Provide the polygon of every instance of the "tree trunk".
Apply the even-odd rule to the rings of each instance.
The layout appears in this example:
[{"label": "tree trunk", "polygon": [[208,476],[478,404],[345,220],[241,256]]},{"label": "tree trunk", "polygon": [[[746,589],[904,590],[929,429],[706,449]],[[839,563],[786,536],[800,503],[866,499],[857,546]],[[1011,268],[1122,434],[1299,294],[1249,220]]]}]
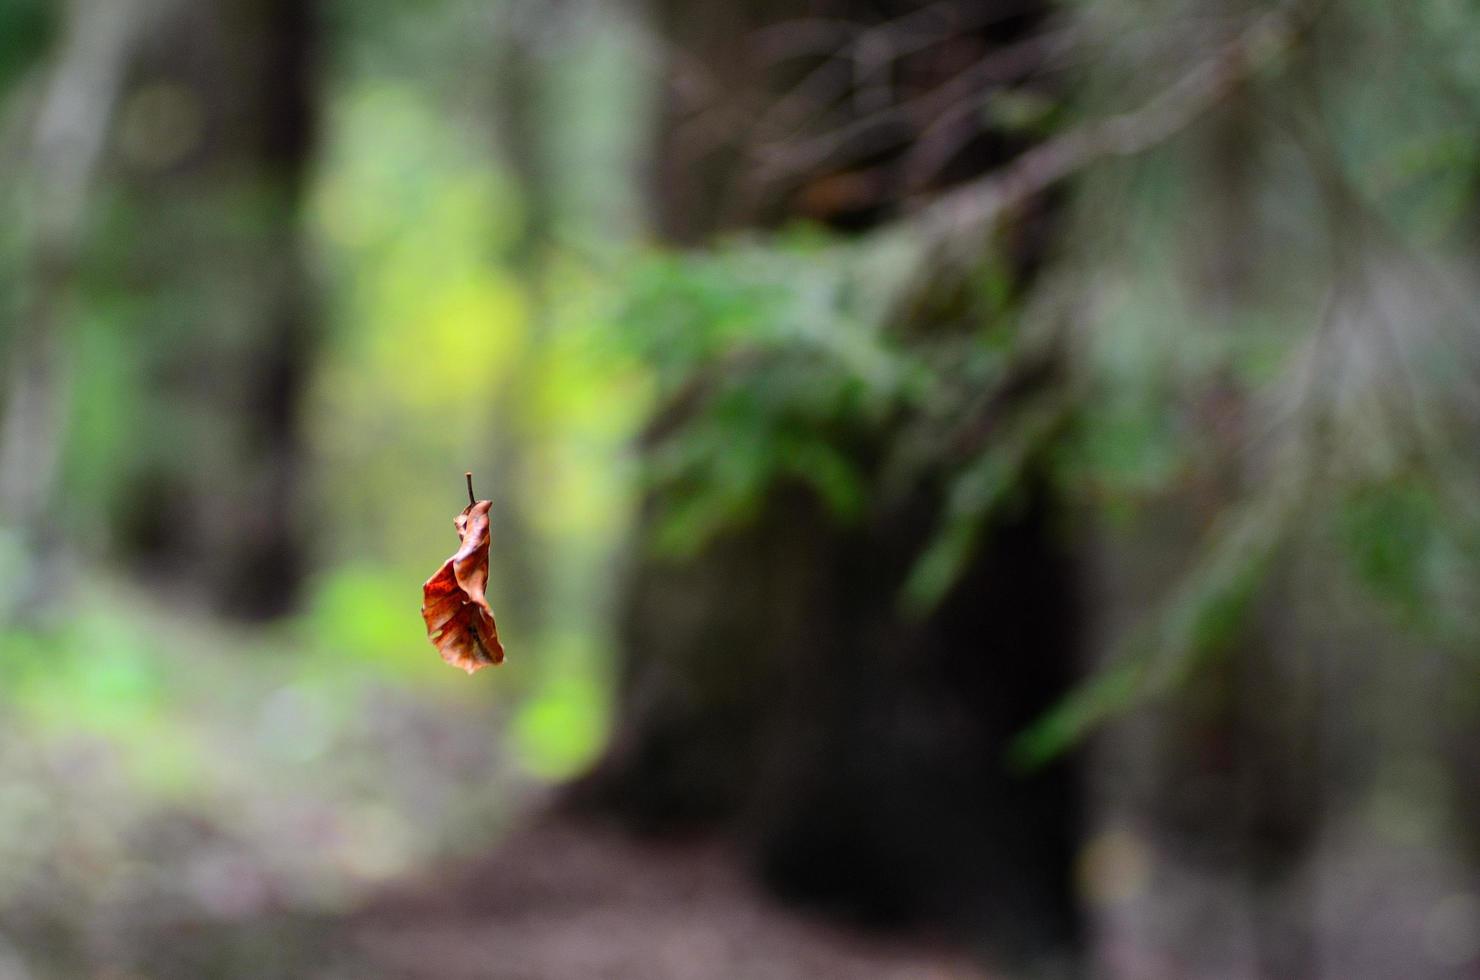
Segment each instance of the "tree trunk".
[{"label": "tree trunk", "polygon": [[[938,527],[946,478],[943,468],[905,498],[846,528],[833,521],[815,494],[799,486],[773,488],[759,517],[685,562],[639,557],[627,589],[619,718],[610,753],[574,791],[574,799],[653,831],[716,826],[744,842],[765,879],[780,893],[876,923],[942,923],[1010,954],[1033,956],[1073,945],[1079,926],[1071,879],[1079,820],[1077,780],[1066,764],[1022,776],[1005,767],[1007,741],[1066,689],[1076,657],[1079,614],[1075,561],[1060,533],[1060,507],[1047,481],[1030,475],[1022,489],[1023,505],[996,527],[945,600],[928,616],[901,613],[903,579]],[[726,129],[728,120],[766,115],[818,62],[771,71],[755,47],[766,27],[812,16],[865,23],[922,13],[889,5],[788,3],[744,7],[685,4],[666,11],[678,80],[703,93],[697,104],[673,97],[661,153],[659,209],[668,238],[700,242],[719,227],[810,217],[849,232],[883,221],[908,197],[989,170],[1011,154],[1010,141],[987,131],[965,140],[927,186],[900,152],[839,157],[768,180],[746,180],[747,156],[767,136],[762,127]],[[904,100],[1023,34],[1035,23],[1034,11],[1017,11],[980,28],[959,27],[925,57],[903,56],[888,70],[890,98]],[[897,433],[889,426],[848,439],[847,452],[875,481]],[[1021,283],[1033,274],[1047,241],[1026,236],[1009,259]],[[937,307],[921,303],[904,333],[957,329]],[[945,25],[972,23],[970,3],[932,7]],[[827,112],[802,124],[799,140],[848,123]],[[643,526],[651,526],[667,503],[660,493],[648,501]],[[845,112],[866,115],[879,107],[863,101]]]},{"label": "tree trunk", "polygon": [[23,199],[14,202],[26,240],[20,271],[18,322],[9,330],[3,413],[0,417],[0,523],[14,530],[33,566],[23,578],[29,584],[0,603],[0,619],[53,592],[50,570],[58,512],[54,497],[70,399],[68,352],[70,304],[94,186],[122,86],[142,28],[149,23],[154,9],[145,0],[75,0],[65,6],[63,39],[39,99],[30,156],[21,184]]},{"label": "tree trunk", "polygon": [[178,588],[201,591],[210,603],[233,615],[258,619],[290,610],[308,568],[308,521],[305,513],[303,404],[319,333],[300,222],[317,125],[317,94],[313,72],[319,33],[314,5],[293,0],[214,0],[176,5],[165,29],[156,33],[135,72],[131,125],[122,135],[125,199],[142,229],[122,274],[149,283],[159,301],[142,325],[161,427],[132,468],[132,479],[118,492],[122,546],[129,557]]}]

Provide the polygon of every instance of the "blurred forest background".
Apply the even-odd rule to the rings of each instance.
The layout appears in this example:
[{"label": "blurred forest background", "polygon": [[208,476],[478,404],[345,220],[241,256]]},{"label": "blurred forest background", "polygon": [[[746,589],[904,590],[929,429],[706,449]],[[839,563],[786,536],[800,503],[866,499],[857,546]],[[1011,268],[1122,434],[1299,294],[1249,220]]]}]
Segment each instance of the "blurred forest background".
[{"label": "blurred forest background", "polygon": [[[426,0],[0,0],[0,977],[1480,977],[1480,282],[1473,269],[1480,221],[1480,10],[1462,0]],[[417,615],[418,587],[452,551],[464,469],[494,504],[490,592],[509,662],[470,679],[440,664]]]}]

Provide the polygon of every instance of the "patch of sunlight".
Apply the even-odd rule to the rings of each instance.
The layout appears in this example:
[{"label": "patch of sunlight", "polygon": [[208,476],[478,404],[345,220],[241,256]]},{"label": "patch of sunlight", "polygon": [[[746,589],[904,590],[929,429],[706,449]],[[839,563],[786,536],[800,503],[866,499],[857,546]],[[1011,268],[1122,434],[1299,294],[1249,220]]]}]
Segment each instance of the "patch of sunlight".
[{"label": "patch of sunlight", "polygon": [[383,321],[375,326],[373,357],[348,380],[364,381],[366,369],[379,382],[374,390],[380,404],[400,404],[463,433],[484,420],[478,415],[470,417],[456,415],[488,402],[488,392],[524,344],[528,314],[522,292],[511,277],[493,268],[452,281],[423,276],[409,269],[386,277],[379,307]]},{"label": "patch of sunlight", "polygon": [[539,506],[526,515],[530,524],[547,536],[581,540],[612,533],[626,517],[626,499],[615,488],[611,454],[589,453],[570,445],[549,444],[534,447],[530,452],[528,473],[530,499],[541,501]]},{"label": "patch of sunlight", "polygon": [[316,580],[306,619],[316,646],[353,654],[357,662],[391,674],[419,674],[425,663],[419,655],[430,651],[418,611],[419,591],[385,568],[367,565],[349,565],[326,573]]},{"label": "patch of sunlight", "polygon": [[138,625],[105,609],[82,613],[62,628],[42,633],[0,633],[0,660],[5,666],[7,701],[23,724],[39,739],[92,738],[108,748],[133,781],[164,798],[188,795],[211,769],[188,725],[171,710],[175,705],[167,667],[148,637],[139,631]]},{"label": "patch of sunlight", "polygon": [[[316,180],[313,214],[325,265],[331,271],[329,297],[334,327],[313,385],[312,438],[322,478],[318,483],[338,526],[356,530],[335,540],[332,560],[386,562],[408,576],[394,586],[388,578],[365,592],[381,596],[408,615],[392,629],[388,614],[376,612],[369,617],[391,631],[373,636],[351,624],[343,631],[384,656],[396,657],[408,625],[418,627],[416,587],[456,545],[449,524],[460,505],[457,478],[466,467],[476,470],[487,460],[489,424],[500,386],[526,358],[531,316],[526,293],[505,255],[522,222],[518,199],[476,133],[458,125],[414,87],[372,81],[347,92],[331,122],[325,163]],[[353,618],[340,610],[332,617],[344,624]],[[342,607],[346,589],[329,596]],[[444,469],[452,479],[435,480]]]},{"label": "patch of sunlight", "polygon": [[[540,347],[530,369],[529,399],[524,408],[537,437],[529,439],[526,498],[541,503],[525,517],[546,538],[593,541],[612,534],[628,519],[635,476],[627,448],[650,411],[656,393],[652,375],[640,362],[599,345],[595,335],[615,328],[602,325],[591,303],[565,300],[556,312],[556,325],[548,342]],[[592,295],[600,290],[568,273],[559,278],[568,293]]]},{"label": "patch of sunlight", "polygon": [[541,675],[530,694],[521,703],[513,719],[510,734],[515,758],[524,769],[540,778],[553,781],[572,776],[593,761],[602,747],[610,710],[606,686],[591,665],[596,659],[592,652],[582,648],[583,638],[573,635],[550,644]]}]

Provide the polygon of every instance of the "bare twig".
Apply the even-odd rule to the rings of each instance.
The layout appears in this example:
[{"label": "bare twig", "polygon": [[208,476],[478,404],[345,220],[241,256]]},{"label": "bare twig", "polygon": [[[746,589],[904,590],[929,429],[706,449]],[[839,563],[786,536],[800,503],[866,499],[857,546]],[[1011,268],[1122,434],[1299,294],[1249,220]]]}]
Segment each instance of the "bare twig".
[{"label": "bare twig", "polygon": [[945,246],[978,233],[1005,212],[1009,212],[1046,189],[1104,157],[1136,155],[1174,136],[1219,103],[1252,74],[1286,54],[1294,45],[1315,12],[1310,4],[1287,5],[1262,17],[1206,61],[1201,62],[1140,108],[1083,125],[1036,146],[1002,169],[941,196],[909,222],[912,231]]},{"label": "bare twig", "polygon": [[[784,127],[798,128],[805,122],[808,115],[826,107],[846,94],[853,73],[848,71],[836,72],[841,62],[857,61],[871,53],[887,51],[887,60],[894,60],[917,53],[952,37],[958,32],[982,27],[1022,12],[1018,4],[1003,8],[984,4],[971,14],[952,19],[946,15],[954,12],[950,3],[935,3],[891,21],[859,29],[851,40],[832,51],[828,59],[808,73],[772,103],[755,123],[754,130],[757,134],[772,134]],[[787,25],[782,24],[758,33],[762,44],[775,33],[782,32]],[[832,85],[831,77],[838,74],[843,84]],[[947,22],[944,30],[938,26],[942,20]]]},{"label": "bare twig", "polygon": [[829,160],[842,149],[871,134],[890,142],[905,142],[909,137],[903,133],[888,134],[886,127],[891,123],[912,118],[929,118],[935,122],[962,109],[975,108],[985,86],[1019,78],[1072,45],[1077,33],[1072,27],[1045,32],[994,50],[940,86],[913,99],[895,104],[852,120],[840,127],[803,141],[795,141],[784,138],[759,146],[756,152],[763,157],[763,170],[758,180],[769,181],[788,174],[807,171]]}]

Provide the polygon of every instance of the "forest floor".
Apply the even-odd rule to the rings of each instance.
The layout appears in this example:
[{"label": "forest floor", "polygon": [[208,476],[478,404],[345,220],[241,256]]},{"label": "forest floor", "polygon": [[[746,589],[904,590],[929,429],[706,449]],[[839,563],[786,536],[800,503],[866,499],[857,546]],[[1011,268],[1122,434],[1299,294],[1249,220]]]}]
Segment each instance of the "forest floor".
[{"label": "forest floor", "polygon": [[857,933],[780,905],[755,886],[739,858],[711,841],[642,841],[550,809],[548,777],[535,778],[516,748],[514,702],[431,665],[419,641],[393,644],[378,658],[350,627],[369,616],[362,603],[274,631],[232,632],[107,579],[93,584],[92,601],[54,629],[0,632],[0,980],[301,980],[677,978],[981,978],[968,957],[939,945]]},{"label": "forest floor", "polygon": [[[361,606],[274,633],[238,633],[164,609],[102,581],[56,630],[0,632],[0,980],[508,980],[985,978],[971,953],[928,939],[863,933],[777,902],[756,885],[742,856],[714,841],[633,839],[604,824],[578,821],[548,806],[554,774],[536,774],[519,751],[518,700],[449,671],[425,669],[428,651],[406,642],[372,658],[351,627],[367,615]],[[1116,976],[1183,980],[1260,976],[1288,933],[1306,968],[1276,971],[1289,976],[1445,978],[1480,976],[1480,902],[1456,817],[1446,817],[1422,758],[1412,758],[1368,805],[1349,805],[1300,860],[1256,894],[1243,867],[1208,868],[1177,839],[1136,838],[1113,907],[1099,909],[1095,952]],[[519,680],[516,664],[500,680]]]},{"label": "forest floor", "polygon": [[738,860],[723,847],[708,841],[641,841],[598,824],[538,810],[485,859],[462,866],[450,880],[391,892],[347,920],[332,977],[438,978],[658,980],[698,978],[935,980],[987,977],[966,956],[925,940],[862,934],[779,905],[746,877]]}]

